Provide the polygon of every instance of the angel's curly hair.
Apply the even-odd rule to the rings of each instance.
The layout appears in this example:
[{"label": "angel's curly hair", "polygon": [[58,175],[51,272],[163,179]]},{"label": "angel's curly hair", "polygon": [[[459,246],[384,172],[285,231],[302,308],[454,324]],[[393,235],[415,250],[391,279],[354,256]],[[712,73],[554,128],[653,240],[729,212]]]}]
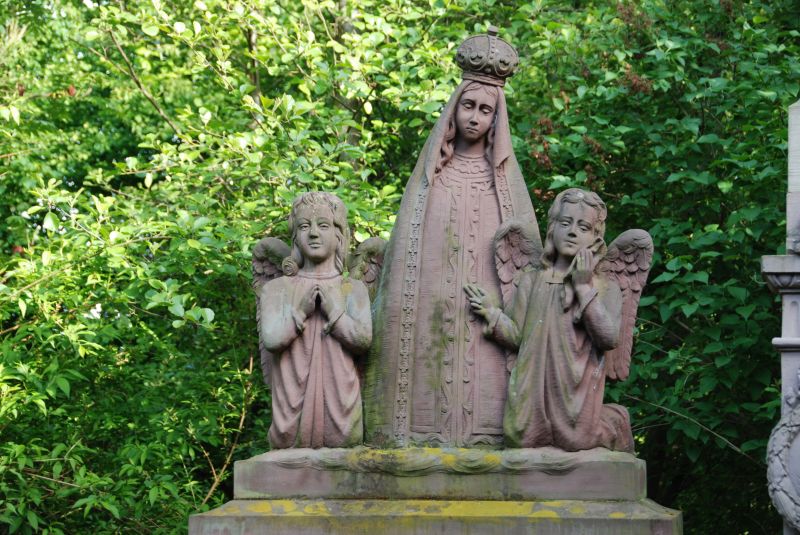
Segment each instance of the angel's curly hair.
[{"label": "angel's curly hair", "polygon": [[556,197],[548,212],[548,221],[547,232],[541,262],[545,267],[552,267],[556,260],[557,254],[552,237],[557,219],[565,203],[584,204],[594,209],[597,215],[594,224],[594,231],[596,239],[591,249],[595,256],[606,254],[606,245],[604,239],[607,212],[607,208],[603,200],[594,192],[576,188],[570,188],[559,193]]},{"label": "angel's curly hair", "polygon": [[349,245],[349,228],[347,222],[347,208],[339,197],[331,193],[314,191],[301,194],[294,200],[288,220],[288,224],[291,235],[292,243],[291,254],[283,260],[282,267],[284,274],[288,276],[295,276],[304,263],[304,259],[296,242],[297,227],[296,223],[300,209],[309,206],[321,206],[330,209],[333,215],[333,222],[337,243],[335,254],[335,267],[340,274],[344,272],[346,256]]}]

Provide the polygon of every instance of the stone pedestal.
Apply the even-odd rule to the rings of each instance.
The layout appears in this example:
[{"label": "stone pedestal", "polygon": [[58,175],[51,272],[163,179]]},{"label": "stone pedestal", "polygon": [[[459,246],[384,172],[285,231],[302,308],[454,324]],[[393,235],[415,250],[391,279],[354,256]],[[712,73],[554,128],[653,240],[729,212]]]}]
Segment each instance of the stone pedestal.
[{"label": "stone pedestal", "polygon": [[415,448],[392,450],[359,449],[283,450],[266,453],[234,464],[234,500],[217,509],[190,517],[190,534],[239,534],[338,533],[350,535],[365,533],[397,534],[460,533],[623,534],[682,534],[681,514],[647,500],[645,462],[631,455],[600,449],[570,453],[551,448],[506,450]]},{"label": "stone pedestal", "polygon": [[[782,307],[782,323],[781,336],[773,339],[773,345],[780,353],[782,395],[781,411],[782,417],[772,432],[768,445],[767,464],[768,489],[774,505],[785,521],[784,535],[800,535],[800,463],[800,369],[800,255],[762,256],[762,273],[771,289],[781,295]],[[800,107],[794,105],[799,113]]]}]

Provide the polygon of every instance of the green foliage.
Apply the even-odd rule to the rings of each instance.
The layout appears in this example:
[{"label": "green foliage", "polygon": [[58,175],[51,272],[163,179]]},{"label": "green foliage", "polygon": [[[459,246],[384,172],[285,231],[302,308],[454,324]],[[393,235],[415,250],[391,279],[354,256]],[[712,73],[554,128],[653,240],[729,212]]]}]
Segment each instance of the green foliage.
[{"label": "green foliage", "polygon": [[632,226],[648,228],[656,241],[656,262],[642,306],[632,377],[607,394],[631,408],[640,455],[647,460],[652,499],[684,510],[688,533],[772,533],[780,522],[767,502],[763,458],[767,436],[779,413],[778,363],[769,339],[778,333],[777,306],[758,276],[760,255],[777,253],[783,241],[787,106],[798,98],[800,50],[794,2],[681,1],[608,4],[604,2],[382,1],[132,0],[122,3],[84,0],[10,1],[0,6],[0,365],[0,521],[11,532],[181,532],[189,515],[230,499],[232,462],[265,450],[270,397],[260,380],[249,269],[250,248],[263,234],[283,235],[290,201],[300,190],[336,191],[348,205],[357,240],[389,233],[405,180],[438,111],[460,76],[451,58],[455,44],[492,21],[520,51],[522,67],[506,89],[517,153],[542,223],[554,191],[576,184],[598,190],[610,206],[609,238]]}]

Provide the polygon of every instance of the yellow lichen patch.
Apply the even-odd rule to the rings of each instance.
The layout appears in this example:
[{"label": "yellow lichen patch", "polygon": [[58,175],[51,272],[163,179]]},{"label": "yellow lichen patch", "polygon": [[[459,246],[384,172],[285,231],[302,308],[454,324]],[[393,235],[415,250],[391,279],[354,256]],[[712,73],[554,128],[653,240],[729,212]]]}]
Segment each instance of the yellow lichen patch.
[{"label": "yellow lichen patch", "polygon": [[319,516],[320,515],[331,515],[330,511],[324,502],[316,502],[306,505],[303,509],[303,513],[306,514]]},{"label": "yellow lichen patch", "polygon": [[457,455],[442,453],[441,458],[442,464],[448,467],[452,467],[456,466],[458,459]]},{"label": "yellow lichen patch", "polygon": [[531,513],[530,516],[534,518],[539,518],[558,519],[560,518],[559,514],[555,511],[547,509],[541,509],[543,510],[536,511]]},{"label": "yellow lichen patch", "polygon": [[225,507],[219,507],[219,508],[209,511],[203,514],[211,516],[222,516],[234,514],[239,511],[228,509]]},{"label": "yellow lichen patch", "polygon": [[624,518],[628,515],[627,514],[623,512],[613,512],[608,515],[610,518],[619,519]]},{"label": "yellow lichen patch", "polygon": [[294,513],[298,511],[298,506],[296,500],[270,500],[269,504],[272,508],[272,512],[279,514],[290,514]]},{"label": "yellow lichen patch", "polygon": [[489,453],[484,455],[484,461],[488,464],[493,466],[498,464],[501,462],[501,458],[498,454]]},{"label": "yellow lichen patch", "polygon": [[583,507],[577,506],[572,507],[568,510],[573,514],[580,515],[586,513],[586,509]]},{"label": "yellow lichen patch", "polygon": [[269,501],[260,500],[258,501],[253,501],[252,503],[248,503],[246,507],[247,511],[255,513],[268,514],[272,513],[272,507]]}]

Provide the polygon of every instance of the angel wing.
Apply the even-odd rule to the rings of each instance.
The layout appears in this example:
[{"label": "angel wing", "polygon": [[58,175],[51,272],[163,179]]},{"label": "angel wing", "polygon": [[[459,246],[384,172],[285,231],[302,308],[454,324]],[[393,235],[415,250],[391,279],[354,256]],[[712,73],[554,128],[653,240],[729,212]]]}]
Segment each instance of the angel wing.
[{"label": "angel wing", "polygon": [[624,380],[628,377],[630,368],[633,334],[639,301],[650,270],[653,253],[653,242],[648,232],[640,229],[631,229],[624,232],[611,243],[604,258],[599,263],[597,271],[614,280],[619,286],[622,292],[622,314],[618,344],[616,348],[605,352],[607,378]]},{"label": "angel wing", "polygon": [[372,237],[359,244],[355,251],[348,257],[348,269],[352,278],[360,280],[367,286],[369,294],[370,300],[373,301],[378,288],[387,242],[381,238],[377,237]]},{"label": "angel wing", "polygon": [[501,225],[496,233],[494,238],[495,258],[496,269],[501,283],[501,289],[504,306],[509,306],[516,285],[515,280],[516,274],[530,266],[538,265],[541,257],[542,251],[537,227],[533,223],[511,219]]},{"label": "angel wing", "polygon": [[[283,259],[290,255],[291,251],[288,245],[279,239],[271,237],[265,237],[257,243],[253,251],[252,260],[253,286],[256,296],[256,313],[257,325],[260,326],[261,320],[260,291],[264,284],[283,275],[281,267]],[[261,331],[259,326],[259,348],[262,371],[265,383],[271,384],[271,354],[265,349],[261,340]]]}]

